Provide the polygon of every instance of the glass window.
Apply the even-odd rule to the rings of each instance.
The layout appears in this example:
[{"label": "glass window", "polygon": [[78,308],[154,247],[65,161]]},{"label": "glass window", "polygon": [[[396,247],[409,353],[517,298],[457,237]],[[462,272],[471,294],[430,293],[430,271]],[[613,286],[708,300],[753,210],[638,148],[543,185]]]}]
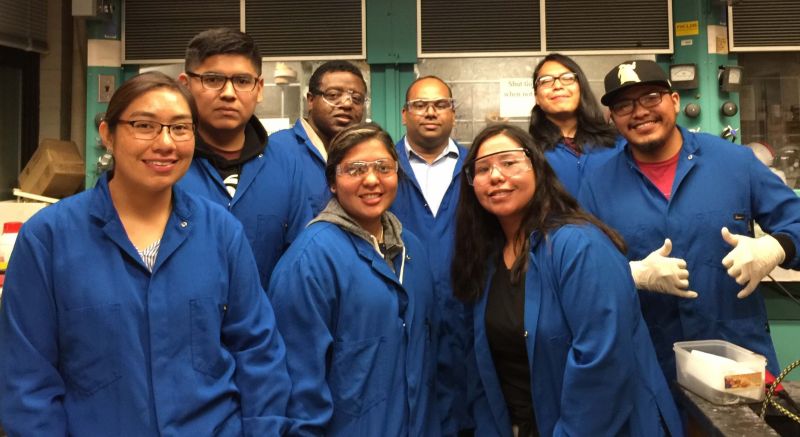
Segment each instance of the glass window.
[{"label": "glass window", "polygon": [[783,172],[788,185],[794,188],[800,188],[800,53],[739,53],[739,64],[744,68],[743,85],[740,95],[742,144],[757,143],[764,144],[775,156],[774,168]]}]

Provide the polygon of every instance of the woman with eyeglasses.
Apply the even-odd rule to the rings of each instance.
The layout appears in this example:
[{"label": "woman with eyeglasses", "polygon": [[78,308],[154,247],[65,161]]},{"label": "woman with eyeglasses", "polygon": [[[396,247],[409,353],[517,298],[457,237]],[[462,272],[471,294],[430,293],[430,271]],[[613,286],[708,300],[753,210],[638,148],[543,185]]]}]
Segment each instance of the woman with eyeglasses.
[{"label": "woman with eyeglasses", "polygon": [[457,214],[455,254],[463,254],[453,266],[454,294],[471,305],[472,353],[468,358],[470,407],[476,427],[475,436],[632,435],[643,436],[682,435],[681,422],[655,355],[654,348],[639,310],[638,298],[623,254],[624,244],[615,232],[584,211],[565,190],[528,133],[507,123],[489,126],[477,135],[466,159]]},{"label": "woman with eyeglasses", "polygon": [[396,196],[399,175],[398,156],[390,136],[376,124],[356,124],[338,133],[330,144],[325,174],[333,198],[291,246],[274,271],[268,293],[275,307],[279,327],[287,345],[287,362],[293,386],[288,413],[298,421],[293,433],[301,435],[353,436],[439,436],[440,430],[434,400],[436,360],[436,323],[434,309],[433,282],[423,247],[417,238],[402,228],[398,219],[388,210]]},{"label": "woman with eyeglasses", "polygon": [[536,143],[544,152],[546,158],[561,182],[571,195],[577,196],[584,171],[589,164],[596,165],[603,162],[622,146],[624,140],[617,133],[615,128],[607,121],[603,111],[592,91],[587,78],[580,66],[573,59],[561,54],[553,53],[544,57],[536,66],[533,76],[536,103],[531,112],[529,131]]},{"label": "woman with eyeglasses", "polygon": [[174,183],[186,173],[193,155],[197,109],[190,93],[163,73],[151,72],[132,77],[114,93],[99,129],[101,140],[114,158],[114,170],[101,176],[95,187],[43,209],[22,227],[9,265],[0,313],[0,422],[9,435],[41,436],[180,435],[277,435],[287,431],[290,421],[285,417],[291,383],[286,369],[284,345],[276,329],[273,311],[260,284],[257,268],[240,223],[221,207],[183,192]]}]

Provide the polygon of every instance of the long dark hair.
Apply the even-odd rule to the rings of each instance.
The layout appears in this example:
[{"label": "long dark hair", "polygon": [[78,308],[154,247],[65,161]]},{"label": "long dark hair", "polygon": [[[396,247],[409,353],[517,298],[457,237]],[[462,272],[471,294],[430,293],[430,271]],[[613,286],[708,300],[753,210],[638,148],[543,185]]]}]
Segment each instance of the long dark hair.
[{"label": "long dark hair", "polygon": [[[533,138],[521,128],[505,123],[489,125],[477,135],[466,158],[465,167],[472,166],[482,143],[491,138],[500,135],[508,137],[529,151],[535,180],[535,192],[525,208],[523,218],[514,240],[523,242],[523,246],[512,267],[512,282],[518,282],[526,271],[531,234],[535,232],[544,237],[549,233],[567,224],[592,224],[604,232],[620,251],[626,251],[624,240],[617,233],[593,216],[581,209],[576,201],[561,184],[539,148],[535,147]],[[467,302],[475,301],[482,293],[486,277],[487,263],[495,253],[503,247],[505,236],[496,217],[481,206],[472,187],[467,183],[466,172],[462,172],[460,184],[461,192],[456,215],[455,253],[460,255],[451,268],[455,297]]]},{"label": "long dark hair", "polygon": [[[557,53],[551,53],[543,58],[537,65],[533,74],[534,88],[543,64],[550,61],[559,63],[576,75],[580,90],[580,100],[576,110],[577,124],[577,129],[574,140],[580,146],[587,145],[591,147],[613,147],[617,134],[616,129],[606,121],[603,111],[592,91],[586,75],[577,63],[567,56]],[[529,132],[539,146],[546,150],[551,150],[562,140],[562,134],[560,129],[548,119],[546,114],[537,103],[532,109],[529,128]]]}]

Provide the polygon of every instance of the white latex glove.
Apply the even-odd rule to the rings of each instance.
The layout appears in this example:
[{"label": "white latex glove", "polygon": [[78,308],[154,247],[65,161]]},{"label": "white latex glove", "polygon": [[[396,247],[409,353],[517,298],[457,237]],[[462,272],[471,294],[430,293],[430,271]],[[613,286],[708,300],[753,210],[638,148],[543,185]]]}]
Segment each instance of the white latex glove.
[{"label": "white latex glove", "polygon": [[767,235],[757,238],[732,233],[724,226],[721,230],[724,241],[734,247],[722,260],[723,266],[727,268],[727,272],[738,284],[743,285],[748,284],[736,296],[741,299],[749,296],[755,289],[762,279],[785,259],[785,253],[779,242],[774,237]]},{"label": "white latex glove", "polygon": [[663,246],[649,254],[646,258],[640,261],[633,261],[629,263],[636,287],[640,289],[668,294],[686,298],[697,298],[697,292],[688,290],[689,284],[689,273],[687,269],[685,260],[678,258],[672,258],[668,257],[672,249],[671,239],[666,238]]}]

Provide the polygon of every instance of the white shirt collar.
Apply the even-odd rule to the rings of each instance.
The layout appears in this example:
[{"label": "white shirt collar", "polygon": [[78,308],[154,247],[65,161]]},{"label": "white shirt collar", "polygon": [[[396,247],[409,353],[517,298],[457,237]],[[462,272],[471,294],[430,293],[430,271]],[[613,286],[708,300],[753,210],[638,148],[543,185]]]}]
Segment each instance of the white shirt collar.
[{"label": "white shirt collar", "polygon": [[[440,160],[447,156],[451,156],[456,159],[460,156],[460,152],[455,142],[452,138],[449,137],[447,147],[443,149],[441,153],[434,159],[432,163],[435,163]],[[409,159],[415,158],[419,160],[425,161],[425,159],[411,147],[406,137],[404,136],[403,140],[405,147],[406,152]]]}]

